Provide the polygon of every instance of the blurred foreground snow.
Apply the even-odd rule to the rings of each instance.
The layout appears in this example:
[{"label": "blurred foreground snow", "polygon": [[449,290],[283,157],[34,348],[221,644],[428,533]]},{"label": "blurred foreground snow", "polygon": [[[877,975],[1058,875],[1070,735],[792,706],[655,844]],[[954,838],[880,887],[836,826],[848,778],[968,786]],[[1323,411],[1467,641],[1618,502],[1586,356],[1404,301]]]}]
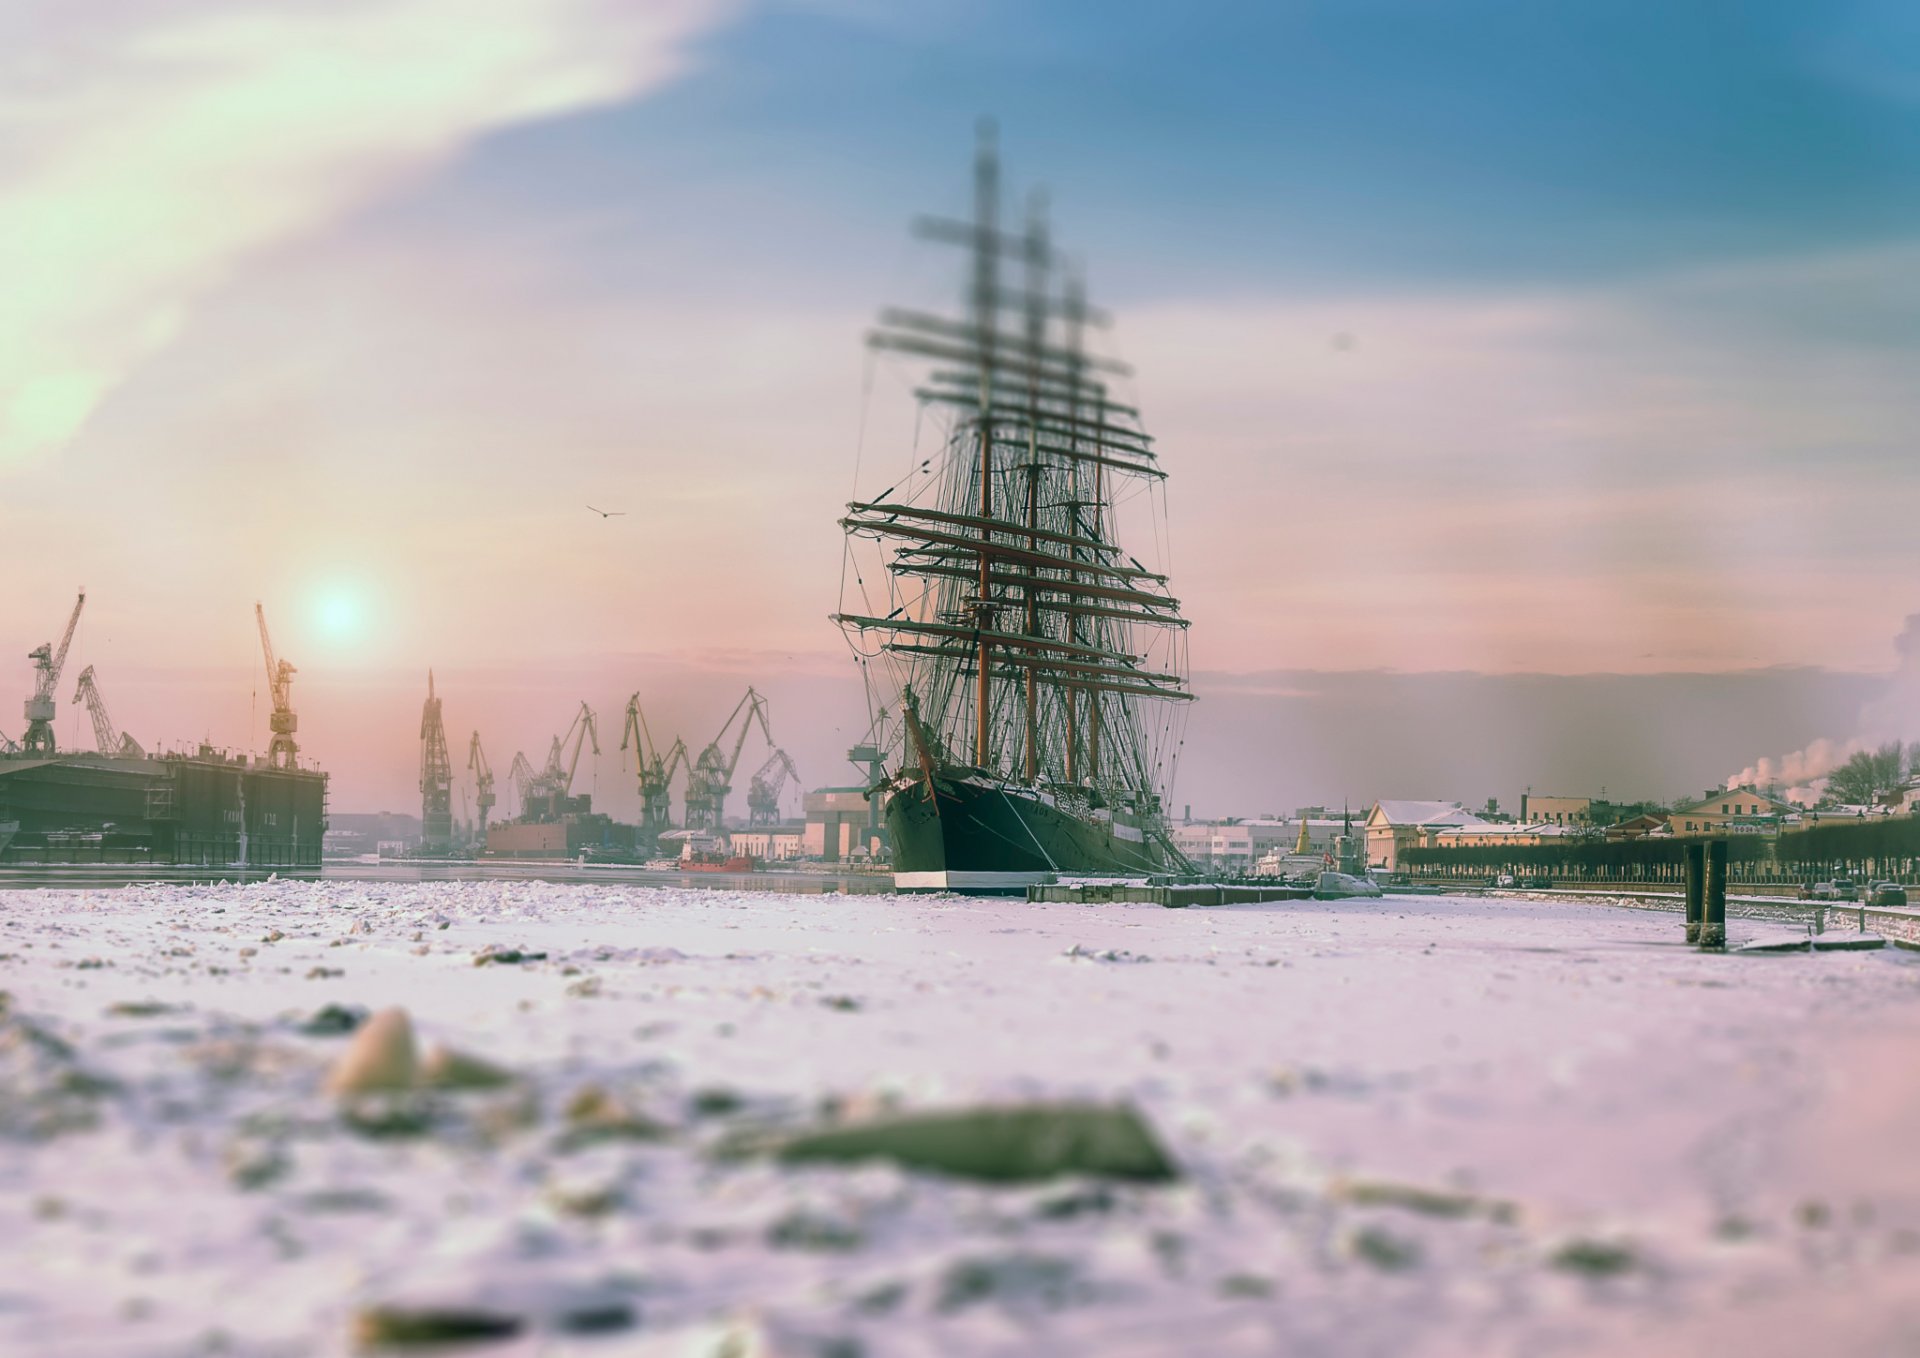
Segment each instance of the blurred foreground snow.
[{"label": "blurred foreground snow", "polygon": [[[0,1353],[325,1355],[420,1337],[408,1325],[438,1316],[482,1354],[687,1355],[1826,1353],[1912,1352],[1920,1322],[1920,953],[1702,957],[1679,946],[1676,917],[1560,902],[1417,898],[1198,910],[498,883],[280,883],[0,895]],[[873,1164],[799,1168],[714,1154],[745,1136],[905,1110],[1046,1101],[1131,1105],[1181,1170],[1171,1185],[1078,1178],[996,1187]],[[410,1015],[421,1088],[342,1101],[327,1086],[367,1015],[397,1006]]]}]

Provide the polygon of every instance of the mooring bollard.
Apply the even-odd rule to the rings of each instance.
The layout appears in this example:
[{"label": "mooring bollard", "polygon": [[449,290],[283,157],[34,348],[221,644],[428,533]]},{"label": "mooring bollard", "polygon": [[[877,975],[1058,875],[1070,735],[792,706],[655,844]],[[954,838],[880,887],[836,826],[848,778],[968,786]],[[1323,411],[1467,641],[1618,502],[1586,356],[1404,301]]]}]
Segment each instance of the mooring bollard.
[{"label": "mooring bollard", "polygon": [[1716,838],[1707,845],[1706,895],[1703,918],[1699,934],[1699,946],[1703,949],[1721,950],[1726,947],[1726,901],[1728,866],[1728,841]]},{"label": "mooring bollard", "polygon": [[1699,943],[1705,896],[1705,843],[1693,842],[1684,845],[1685,857],[1685,942],[1691,945]]}]

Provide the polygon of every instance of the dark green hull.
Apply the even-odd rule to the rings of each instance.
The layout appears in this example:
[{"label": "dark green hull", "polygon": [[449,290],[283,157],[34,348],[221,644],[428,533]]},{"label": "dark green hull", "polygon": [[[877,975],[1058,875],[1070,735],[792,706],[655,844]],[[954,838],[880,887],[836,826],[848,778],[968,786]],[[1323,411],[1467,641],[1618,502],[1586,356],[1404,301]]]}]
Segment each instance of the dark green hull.
[{"label": "dark green hull", "polygon": [[899,783],[882,793],[898,889],[905,891],[956,891],[974,894],[1024,893],[1026,886],[1077,876],[1138,876],[1168,872],[1170,864],[1156,837],[1099,816],[1072,812],[1045,798],[970,777],[936,779],[938,802],[929,803],[925,780]]}]

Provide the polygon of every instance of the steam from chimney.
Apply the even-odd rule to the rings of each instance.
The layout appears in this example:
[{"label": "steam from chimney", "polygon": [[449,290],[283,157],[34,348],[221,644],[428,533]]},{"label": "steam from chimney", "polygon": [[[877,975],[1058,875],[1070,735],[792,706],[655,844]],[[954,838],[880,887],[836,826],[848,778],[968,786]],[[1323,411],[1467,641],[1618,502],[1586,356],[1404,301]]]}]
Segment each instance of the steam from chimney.
[{"label": "steam from chimney", "polygon": [[1842,764],[1856,751],[1866,746],[1858,737],[1841,743],[1821,737],[1802,749],[1777,758],[1763,757],[1725,780],[1725,787],[1785,788],[1781,796],[1800,805],[1813,805],[1823,793],[1826,776]]},{"label": "steam from chimney", "polygon": [[1897,664],[1882,695],[1863,707],[1858,732],[1841,742],[1821,737],[1802,749],[1777,758],[1764,757],[1726,779],[1727,788],[1746,786],[1762,788],[1784,784],[1786,800],[1810,806],[1824,794],[1826,777],[1859,750],[1870,749],[1886,740],[1908,740],[1920,733],[1920,614],[1909,615],[1894,642]]}]

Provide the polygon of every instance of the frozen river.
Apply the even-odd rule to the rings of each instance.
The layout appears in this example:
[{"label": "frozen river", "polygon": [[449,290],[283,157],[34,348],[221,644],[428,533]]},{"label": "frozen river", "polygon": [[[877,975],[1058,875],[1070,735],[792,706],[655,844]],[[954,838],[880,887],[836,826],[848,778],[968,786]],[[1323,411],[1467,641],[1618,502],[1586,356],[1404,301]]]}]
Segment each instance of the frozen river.
[{"label": "frozen river", "polygon": [[[321,1355],[351,1351],[383,1315],[478,1316],[474,1352],[508,1355],[1435,1354],[1920,1353],[1920,952],[1704,957],[1681,947],[1677,917],[1570,902],[1424,897],[1185,910],[902,897],[804,896],[601,884],[323,881],[0,894],[0,1353]],[[1136,1108],[1181,1173],[1166,1185],[1077,1178],[999,1187],[872,1163],[836,1170],[714,1155],[740,1132],[927,1109],[1071,1099]],[[419,1040],[492,1067],[504,1083],[341,1102],[326,1089],[360,1016],[403,1007]]]}]

